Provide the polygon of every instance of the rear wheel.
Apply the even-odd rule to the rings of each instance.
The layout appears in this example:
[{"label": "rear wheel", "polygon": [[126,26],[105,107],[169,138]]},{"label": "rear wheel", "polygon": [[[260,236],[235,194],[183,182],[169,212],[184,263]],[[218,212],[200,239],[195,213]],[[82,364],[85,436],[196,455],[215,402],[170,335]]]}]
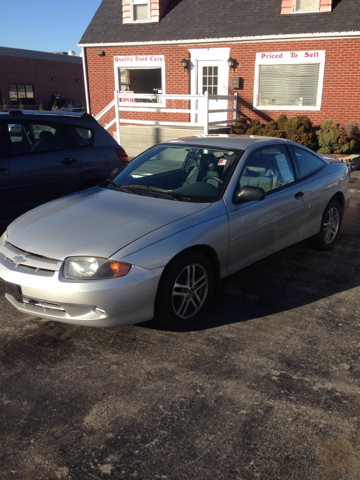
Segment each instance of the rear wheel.
[{"label": "rear wheel", "polygon": [[205,312],[210,303],[214,288],[214,272],[211,263],[205,255],[197,252],[188,252],[178,257],[168,264],[164,271],[159,286],[155,306],[155,319],[161,324],[176,330],[182,330],[191,326],[198,322]]},{"label": "rear wheel", "polygon": [[342,209],[340,205],[337,200],[331,200],[327,206],[323,214],[320,231],[314,238],[315,244],[316,247],[323,250],[328,250],[332,249],[338,237],[340,231],[342,220]]}]

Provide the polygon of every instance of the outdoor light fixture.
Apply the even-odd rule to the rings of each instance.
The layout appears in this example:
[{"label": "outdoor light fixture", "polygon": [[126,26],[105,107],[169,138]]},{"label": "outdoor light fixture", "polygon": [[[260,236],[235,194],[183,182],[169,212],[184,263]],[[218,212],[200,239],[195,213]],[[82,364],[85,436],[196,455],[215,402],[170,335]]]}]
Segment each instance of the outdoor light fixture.
[{"label": "outdoor light fixture", "polygon": [[189,61],[187,59],[183,58],[181,62],[182,65],[184,69],[185,70],[189,68]]},{"label": "outdoor light fixture", "polygon": [[105,56],[105,51],[103,50],[98,50],[97,53],[98,56]]},{"label": "outdoor light fixture", "polygon": [[51,80],[54,81],[55,79],[55,77],[51,77]]},{"label": "outdoor light fixture", "polygon": [[230,67],[230,68],[235,70],[236,66],[236,62],[237,64],[236,60],[231,57],[229,57],[229,60],[228,58],[227,62]]},{"label": "outdoor light fixture", "polygon": [[76,79],[76,83],[77,81],[79,84],[80,80],[81,79]]}]

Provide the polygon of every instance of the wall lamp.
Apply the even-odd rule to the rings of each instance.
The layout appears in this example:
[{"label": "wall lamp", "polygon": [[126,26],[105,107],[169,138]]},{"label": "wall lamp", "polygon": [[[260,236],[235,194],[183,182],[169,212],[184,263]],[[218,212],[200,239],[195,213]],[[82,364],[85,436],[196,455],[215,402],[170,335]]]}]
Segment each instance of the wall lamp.
[{"label": "wall lamp", "polygon": [[55,77],[51,77],[51,80],[54,81],[55,81]]},{"label": "wall lamp", "polygon": [[189,61],[187,59],[183,58],[181,61],[181,63],[184,69],[185,70],[189,68]]},{"label": "wall lamp", "polygon": [[231,57],[229,57],[229,60],[228,58],[227,62],[231,69],[235,70],[236,69],[237,61]]},{"label": "wall lamp", "polygon": [[105,51],[103,50],[98,50],[97,53],[98,56],[105,56]]}]

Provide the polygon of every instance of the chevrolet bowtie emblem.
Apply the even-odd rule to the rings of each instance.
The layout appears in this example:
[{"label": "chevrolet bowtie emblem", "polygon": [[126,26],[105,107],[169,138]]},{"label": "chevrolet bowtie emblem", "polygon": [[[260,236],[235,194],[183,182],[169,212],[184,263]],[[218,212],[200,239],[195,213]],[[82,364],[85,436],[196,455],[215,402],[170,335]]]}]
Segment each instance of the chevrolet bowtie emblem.
[{"label": "chevrolet bowtie emblem", "polygon": [[11,260],[18,265],[21,263],[25,263],[27,261],[26,256],[22,255],[18,255],[13,257],[12,256]]}]

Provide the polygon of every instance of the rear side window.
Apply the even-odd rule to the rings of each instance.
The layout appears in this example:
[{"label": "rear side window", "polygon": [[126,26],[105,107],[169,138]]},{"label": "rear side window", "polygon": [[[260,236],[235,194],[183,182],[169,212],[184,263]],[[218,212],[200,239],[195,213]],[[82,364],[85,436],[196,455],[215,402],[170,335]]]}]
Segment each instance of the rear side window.
[{"label": "rear side window", "polygon": [[291,146],[295,157],[300,179],[305,177],[319,170],[325,166],[327,163],[320,158],[308,151],[304,149],[297,147]]},{"label": "rear side window", "polygon": [[94,141],[94,134],[92,130],[87,128],[75,126],[68,125],[67,128],[77,148],[87,147],[91,147],[93,145]]}]

